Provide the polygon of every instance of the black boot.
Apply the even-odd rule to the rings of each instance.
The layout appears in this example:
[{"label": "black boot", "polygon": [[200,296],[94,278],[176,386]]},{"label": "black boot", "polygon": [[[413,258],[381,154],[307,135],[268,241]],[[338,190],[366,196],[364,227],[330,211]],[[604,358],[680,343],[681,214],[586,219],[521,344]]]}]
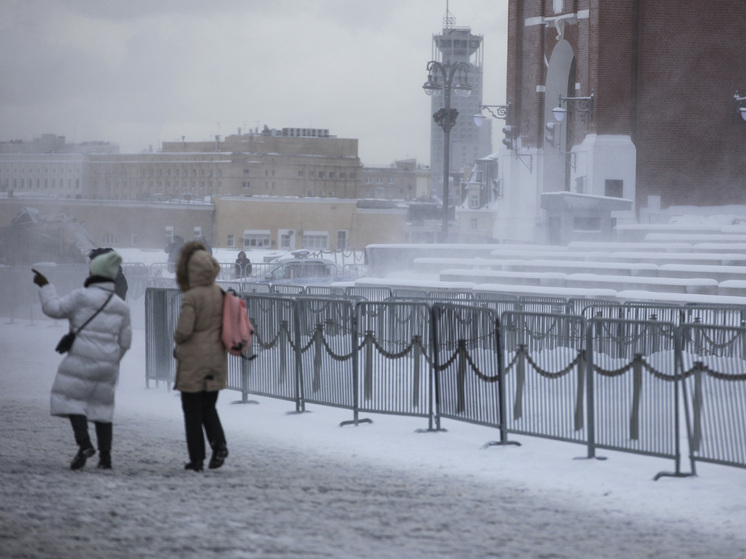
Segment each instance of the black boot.
[{"label": "black boot", "polygon": [[95,449],[91,446],[89,447],[81,447],[71,462],[70,468],[73,470],[77,470],[82,468],[85,466],[87,459],[95,454]]},{"label": "black boot", "polygon": [[100,469],[104,469],[108,470],[112,469],[111,459],[111,455],[110,451],[99,451],[99,461],[97,467]]},{"label": "black boot", "polygon": [[215,469],[220,468],[223,464],[229,453],[225,445],[220,445],[213,449],[213,453],[211,459],[209,463],[209,469]]},{"label": "black boot", "polygon": [[184,469],[187,470],[193,470],[191,471],[199,472],[203,471],[203,466],[202,462],[190,462],[185,465]]}]

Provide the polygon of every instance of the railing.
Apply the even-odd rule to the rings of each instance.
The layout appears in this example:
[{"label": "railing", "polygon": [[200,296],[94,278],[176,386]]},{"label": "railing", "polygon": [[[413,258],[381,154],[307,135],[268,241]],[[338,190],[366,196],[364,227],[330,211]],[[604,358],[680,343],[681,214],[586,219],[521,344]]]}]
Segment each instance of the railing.
[{"label": "railing", "polygon": [[430,308],[425,303],[364,301],[356,303],[356,312],[359,371],[360,376],[358,406],[361,411],[425,417],[429,420],[428,429],[433,430],[434,409],[433,404],[433,364]]},{"label": "railing", "polygon": [[[242,294],[256,328],[253,351],[259,356],[251,362],[230,356],[228,388],[241,392],[242,403],[252,394],[293,401],[299,413],[308,402],[351,409],[353,425],[361,422],[359,413],[381,413],[428,418],[427,430],[440,431],[442,418],[487,425],[500,431],[499,444],[510,444],[510,433],[541,437],[587,445],[587,457],[596,459],[601,448],[675,460],[673,475],[683,475],[681,439],[687,441],[692,474],[698,461],[746,468],[746,307],[726,305],[679,305],[606,301],[421,290],[398,291],[383,287],[282,286],[231,279],[219,283]],[[139,308],[146,331],[146,383],[172,385],[177,364],[173,358],[173,334],[182,298],[171,273],[157,266],[126,265],[129,288],[127,299],[134,313]],[[30,269],[0,266],[0,315],[32,321],[43,318]],[[37,265],[62,294],[80,286],[87,273],[87,265]],[[680,437],[679,428],[685,424],[687,437]]]},{"label": "railing", "polygon": [[682,328],[681,374],[684,378],[688,404],[687,409],[691,410],[690,451],[693,460],[743,467],[746,462],[746,357],[746,328],[695,324]]},{"label": "railing", "polygon": [[[509,412],[506,417],[506,429],[511,432],[538,436],[571,442],[589,444],[584,398],[587,352],[585,332],[586,328],[585,320],[578,316],[521,312],[506,312],[502,314],[501,335],[504,347],[505,361],[503,374],[507,407]],[[553,395],[551,399],[545,398],[549,394]]]},{"label": "railing", "polygon": [[588,408],[592,425],[588,445],[589,457],[594,457],[596,448],[605,448],[674,459],[676,470],[672,473],[659,473],[657,478],[663,475],[683,476],[680,467],[681,453],[679,443],[681,385],[676,362],[679,352],[680,334],[677,326],[669,322],[593,318],[589,321],[588,344],[592,349],[588,370]]},{"label": "railing", "polygon": [[[746,468],[746,328],[659,321],[670,307],[596,305],[589,320],[580,314],[520,311],[530,305],[545,309],[578,309],[573,303],[554,300],[466,300],[459,302],[427,301],[421,297],[368,301],[357,291],[324,295],[243,294],[256,328],[253,350],[258,357],[252,361],[229,358],[229,388],[242,392],[242,402],[251,394],[293,400],[299,413],[309,403],[339,407],[352,411],[351,425],[371,421],[360,413],[407,415],[427,418],[427,431],[440,431],[442,418],[463,421],[498,428],[499,440],[487,444],[513,444],[508,434],[536,436],[586,445],[588,458],[599,458],[597,450],[608,449],[674,460],[674,472],[656,474],[682,476],[695,473],[696,460]],[[172,382],[174,359],[170,356],[179,295],[176,290],[148,289],[147,380]],[[687,425],[690,472],[682,471],[681,425]],[[619,312],[640,313],[643,308],[656,320],[634,320],[618,317]],[[669,316],[685,319],[704,315],[686,308]],[[728,321],[743,308],[707,315]],[[495,304],[515,306],[498,315]]]}]

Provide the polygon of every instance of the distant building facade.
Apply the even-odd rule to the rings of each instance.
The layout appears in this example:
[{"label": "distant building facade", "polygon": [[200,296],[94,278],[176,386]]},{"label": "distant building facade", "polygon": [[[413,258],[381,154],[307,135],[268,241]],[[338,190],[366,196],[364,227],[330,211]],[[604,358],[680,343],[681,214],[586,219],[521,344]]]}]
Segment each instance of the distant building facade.
[{"label": "distant building facade", "polygon": [[406,209],[390,204],[384,206],[367,203],[363,200],[322,198],[300,200],[293,198],[271,197],[217,197],[215,201],[216,226],[215,235],[216,246],[243,249],[260,248],[286,250],[306,249],[311,250],[363,250],[367,244],[405,242]]},{"label": "distant building facade", "polygon": [[36,207],[43,215],[63,214],[83,226],[100,246],[162,248],[177,236],[187,239],[204,238],[214,247],[331,250],[361,250],[369,243],[403,242],[406,237],[406,208],[390,199],[402,201],[429,194],[429,170],[408,158],[386,168],[372,168],[369,175],[375,178],[365,187],[357,140],[335,138],[325,129],[289,128],[275,130],[263,129],[202,142],[164,142],[160,151],[122,154],[116,149],[84,149],[66,143],[64,137],[49,134],[33,142],[6,142],[0,150],[0,226],[7,225],[23,207]]},{"label": "distant building facade", "polygon": [[106,149],[108,144],[66,144],[63,136],[46,135],[33,142],[0,142],[0,192],[25,192],[62,198],[76,198],[100,200],[188,201],[223,195],[241,196],[264,195],[283,196],[353,198],[359,197],[362,177],[362,166],[358,156],[358,143],[356,139],[341,139],[330,135],[327,129],[306,129],[290,128],[271,130],[265,127],[264,131],[237,134],[207,142],[163,142],[161,151],[121,154],[115,149]]},{"label": "distant building facade", "polygon": [[[746,95],[746,70],[741,49],[746,22],[746,4],[737,0],[714,0],[705,4],[672,0],[619,0],[611,3],[597,0],[509,0],[509,22],[507,96],[513,103],[507,124],[515,131],[513,148],[500,150],[500,175],[503,197],[497,207],[494,238],[504,240],[545,242],[555,237],[542,208],[542,194],[559,192],[631,200],[638,212],[651,199],[660,200],[661,206],[735,204],[746,204],[746,123],[739,117],[733,97],[737,90]],[[565,120],[558,121],[553,110],[560,105],[567,111]]]},{"label": "distant building facade", "polygon": [[414,199],[430,197],[430,168],[417,163],[417,159],[401,159],[388,166],[367,166],[362,168],[362,184],[357,197],[361,198],[410,201]]},{"label": "distant building facade", "polygon": [[203,199],[212,196],[251,196],[255,195],[352,198],[357,195],[361,179],[361,165],[357,151],[357,140],[336,138],[323,129],[294,129],[271,130],[267,128],[262,132],[241,133],[223,138],[217,135],[214,141],[191,141],[163,142],[161,152],[91,157],[90,197],[96,199],[179,200]]},{"label": "distant building facade", "polygon": [[26,207],[32,207],[44,216],[51,217],[63,214],[83,228],[96,245],[126,248],[162,249],[177,236],[187,240],[204,238],[211,246],[218,248],[295,250],[302,248],[312,250],[363,250],[367,244],[405,242],[406,208],[390,203],[383,205],[350,199],[330,198],[299,199],[295,197],[254,197],[232,196],[214,197],[212,202],[158,202],[33,198],[20,197],[0,198],[0,228],[10,225],[14,217]]},{"label": "distant building facade", "polygon": [[45,134],[31,141],[15,140],[0,143],[0,191],[12,194],[24,192],[36,195],[64,198],[84,198],[88,192],[89,162],[92,154],[118,154],[119,150],[117,145],[104,142],[67,143],[65,137],[52,134]]}]

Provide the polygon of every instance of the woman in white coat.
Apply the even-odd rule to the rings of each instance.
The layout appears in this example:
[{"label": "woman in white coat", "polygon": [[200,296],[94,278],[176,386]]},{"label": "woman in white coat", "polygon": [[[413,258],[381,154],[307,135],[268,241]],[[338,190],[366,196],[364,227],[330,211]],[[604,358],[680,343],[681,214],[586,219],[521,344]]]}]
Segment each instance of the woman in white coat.
[{"label": "woman in white coat", "polygon": [[90,273],[83,286],[59,298],[54,287],[41,273],[35,271],[34,282],[41,288],[39,294],[44,314],[55,319],[68,318],[72,332],[76,331],[99,310],[97,315],[78,333],[72,346],[60,364],[53,384],[51,396],[51,415],[69,417],[79,449],[71,463],[71,469],[80,469],[95,452],[88,433],[88,421],[94,422],[99,450],[99,468],[111,469],[112,424],[115,388],[118,380],[120,360],[132,343],[129,306],[114,293],[116,276],[122,257],[113,251],[96,257],[89,263]]}]

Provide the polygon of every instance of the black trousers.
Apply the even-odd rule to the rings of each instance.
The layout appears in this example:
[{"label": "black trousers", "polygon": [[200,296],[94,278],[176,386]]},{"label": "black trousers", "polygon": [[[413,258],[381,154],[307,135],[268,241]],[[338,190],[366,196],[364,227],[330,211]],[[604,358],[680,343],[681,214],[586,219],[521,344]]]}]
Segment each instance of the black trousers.
[{"label": "black trousers", "polygon": [[204,391],[195,393],[181,392],[182,409],[184,414],[187,448],[191,463],[202,463],[205,458],[205,451],[204,436],[206,436],[211,448],[220,448],[226,445],[224,432],[215,406],[218,398],[218,392],[209,392]]},{"label": "black trousers", "polygon": [[[72,414],[69,417],[73,430],[76,442],[81,448],[88,448],[92,446],[88,431],[88,421],[85,415]],[[94,421],[99,452],[111,452],[113,433],[113,427],[111,422],[95,422]]]}]

